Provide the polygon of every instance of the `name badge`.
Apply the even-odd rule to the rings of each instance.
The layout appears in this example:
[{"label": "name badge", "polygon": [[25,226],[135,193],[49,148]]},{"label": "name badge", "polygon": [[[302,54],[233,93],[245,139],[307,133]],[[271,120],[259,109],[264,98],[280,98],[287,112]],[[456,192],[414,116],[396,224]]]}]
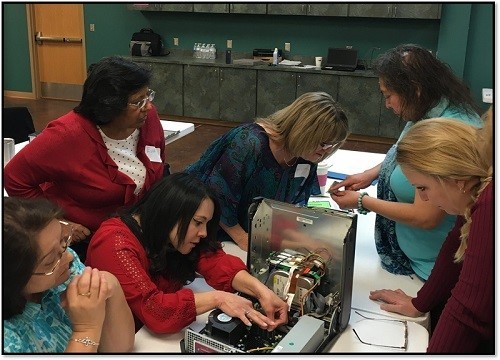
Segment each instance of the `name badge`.
[{"label": "name badge", "polygon": [[160,162],[162,161],[160,155],[160,149],[153,146],[146,145],[145,150],[145,152],[147,156],[151,162]]},{"label": "name badge", "polygon": [[294,177],[296,178],[301,177],[307,178],[310,172],[310,168],[311,168],[310,164],[298,164],[296,169]]}]

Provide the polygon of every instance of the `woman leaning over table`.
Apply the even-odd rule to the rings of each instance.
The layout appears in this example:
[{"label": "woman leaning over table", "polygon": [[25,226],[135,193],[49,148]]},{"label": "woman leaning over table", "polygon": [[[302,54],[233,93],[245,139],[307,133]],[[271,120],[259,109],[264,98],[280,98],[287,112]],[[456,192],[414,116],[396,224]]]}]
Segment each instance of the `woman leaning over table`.
[{"label": "woman leaning over table", "polygon": [[494,332],[495,317],[494,306],[494,241],[493,198],[494,188],[492,154],[492,110],[489,109],[484,129],[479,129],[448,119],[430,119],[415,125],[398,145],[396,159],[410,182],[414,185],[423,201],[430,202],[450,214],[459,215],[454,227],[443,244],[429,278],[414,299],[400,290],[377,290],[370,293],[370,299],[386,302],[380,308],[410,316],[418,316],[430,310],[433,316],[439,315],[439,319],[430,339],[428,352],[463,353],[485,353],[494,354],[495,345]]},{"label": "woman leaning over table", "polygon": [[[377,251],[381,259],[382,267],[392,273],[401,274],[415,274],[425,281],[429,276],[442,243],[453,226],[455,218],[415,195],[415,191],[395,161],[396,143],[388,152],[382,163],[362,173],[348,176],[345,180],[333,186],[329,190],[334,200],[344,209],[357,209],[362,215],[372,210],[377,214],[375,224],[375,240]],[[380,90],[385,98],[386,106],[408,122],[400,136],[398,142],[402,140],[410,128],[421,120],[433,117],[446,117],[477,126],[482,125],[473,99],[466,85],[453,74],[448,65],[442,62],[426,49],[416,45],[400,45],[377,58],[374,65],[374,71],[379,77]],[[369,186],[378,177],[377,198],[369,197],[366,193],[358,191]]]},{"label": "woman leaning over table", "polygon": [[[86,238],[99,227],[100,223],[121,206],[134,204],[163,175],[165,146],[163,132],[158,115],[152,103],[154,92],[148,88],[151,77],[150,71],[128,60],[113,56],[104,59],[93,65],[84,85],[81,102],[73,111],[49,123],[45,129],[7,164],[4,170],[4,187],[9,195],[31,198],[46,197],[63,208],[69,221],[73,223],[76,238],[80,240]],[[77,250],[83,261],[84,259],[87,239]]]},{"label": "woman leaning over table", "polygon": [[259,118],[253,123],[242,125],[233,129],[213,142],[197,162],[188,166],[185,171],[195,174],[215,191],[222,208],[219,236],[220,240],[233,240],[242,250],[247,251],[248,243],[248,209],[255,197],[264,197],[288,203],[305,205],[311,194],[319,194],[320,190],[317,178],[317,164],[330,156],[341,147],[348,135],[348,121],[341,107],[329,94],[322,92],[310,92],[300,96],[290,105],[264,118]]},{"label": "woman leaning over table", "polygon": [[[121,216],[105,220],[92,239],[88,248],[87,264],[114,273],[119,280],[136,321],[136,331],[143,325],[156,333],[176,333],[196,320],[196,316],[216,308],[233,317],[239,317],[248,327],[254,323],[264,329],[272,330],[287,321],[287,304],[257,279],[249,274],[244,263],[237,257],[225,253],[216,238],[220,213],[220,207],[213,193],[200,181],[192,175],[184,173],[174,173],[159,181],[135,206],[121,212]],[[197,272],[216,290],[196,293],[183,286],[195,279]],[[247,294],[258,300],[264,311],[255,310],[251,301],[233,293],[237,291]]]},{"label": "woman leaning over table", "polygon": [[45,199],[29,199],[6,197],[3,204],[3,227],[2,250],[3,259],[2,276],[3,345],[5,353],[49,353],[74,352],[83,353],[108,352],[127,352],[132,350],[134,343],[133,318],[119,283],[113,275],[95,269],[85,268],[76,255],[68,246],[72,240],[72,232],[71,225],[61,220],[63,216],[62,210]]}]

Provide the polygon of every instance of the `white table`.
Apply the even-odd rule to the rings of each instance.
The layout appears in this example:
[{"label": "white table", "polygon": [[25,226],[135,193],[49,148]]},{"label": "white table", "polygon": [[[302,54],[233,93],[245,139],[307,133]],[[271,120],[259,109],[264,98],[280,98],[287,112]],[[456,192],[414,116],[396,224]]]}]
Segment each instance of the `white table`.
[{"label": "white table", "polygon": [[[374,235],[374,227],[375,213],[370,213],[366,215],[358,215],[356,252],[355,257],[351,316],[348,326],[333,345],[329,352],[403,352],[403,350],[378,347],[360,343],[351,329],[356,326],[362,318],[353,311],[357,310],[367,317],[380,318],[403,319],[408,320],[408,343],[407,352],[425,352],[428,344],[429,334],[427,330],[429,322],[429,314],[416,318],[410,318],[387,312],[380,309],[380,303],[368,299],[369,291],[383,288],[394,289],[400,288],[413,297],[424,283],[414,276],[412,277],[392,274],[383,269],[380,264],[380,260],[375,248]],[[353,151],[339,150],[328,160],[332,165],[330,170],[339,173],[351,174],[363,171],[380,163],[386,155]],[[134,352],[180,352],[179,342],[184,336],[184,331],[175,334],[159,335],[152,333],[144,326],[136,335],[135,347]],[[238,256],[246,263],[248,253],[237,247],[234,243],[226,242],[223,249],[228,253]],[[189,286],[195,291],[206,291],[211,289],[203,279],[197,279]],[[208,312],[197,317],[197,321],[190,326],[196,327],[204,325],[208,317]],[[376,186],[370,186],[366,191],[372,196],[376,196]],[[327,187],[335,180],[328,179]],[[374,331],[379,330],[375,326]]]}]

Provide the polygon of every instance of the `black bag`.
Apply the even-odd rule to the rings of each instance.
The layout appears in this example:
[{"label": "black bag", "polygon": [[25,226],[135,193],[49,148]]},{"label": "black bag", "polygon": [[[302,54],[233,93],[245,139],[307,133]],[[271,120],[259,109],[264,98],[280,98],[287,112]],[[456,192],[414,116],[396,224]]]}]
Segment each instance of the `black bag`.
[{"label": "black bag", "polygon": [[139,32],[135,32],[132,36],[130,43],[130,51],[132,56],[158,56],[163,55],[164,47],[160,35],[156,33],[150,28],[143,28]]}]

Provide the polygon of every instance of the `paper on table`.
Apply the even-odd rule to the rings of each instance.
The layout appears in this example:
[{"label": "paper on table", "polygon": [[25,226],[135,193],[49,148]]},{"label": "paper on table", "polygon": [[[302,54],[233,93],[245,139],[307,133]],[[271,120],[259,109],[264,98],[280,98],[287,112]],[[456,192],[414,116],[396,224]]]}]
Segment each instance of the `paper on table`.
[{"label": "paper on table", "polygon": [[301,64],[301,61],[295,61],[284,59],[286,60],[282,60],[279,64],[281,65],[296,66]]}]

